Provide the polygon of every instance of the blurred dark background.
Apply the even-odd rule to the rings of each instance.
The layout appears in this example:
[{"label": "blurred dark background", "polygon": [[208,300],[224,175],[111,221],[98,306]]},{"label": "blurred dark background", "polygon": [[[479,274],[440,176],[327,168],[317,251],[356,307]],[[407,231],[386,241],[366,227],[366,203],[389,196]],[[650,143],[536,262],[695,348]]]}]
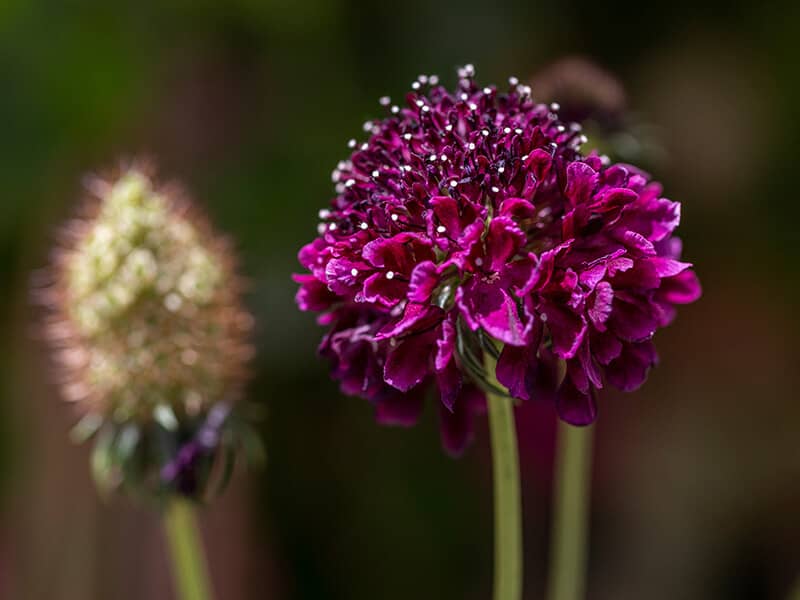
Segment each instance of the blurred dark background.
[{"label": "blurred dark background", "polygon": [[[800,353],[797,346],[800,243],[797,150],[800,137],[800,3],[715,2],[622,3],[449,0],[394,3],[334,0],[269,0],[133,2],[3,0],[0,4],[0,416],[0,597],[25,600],[162,599],[172,597],[157,517],[123,499],[98,501],[88,473],[88,448],[72,446],[65,435],[74,419],[48,380],[48,361],[37,336],[27,290],[31,271],[45,264],[57,226],[80,199],[82,175],[144,152],[157,159],[162,176],[181,180],[237,244],[252,287],[248,302],[258,318],[258,358],[249,397],[268,407],[262,428],[269,458],[265,470],[239,472],[232,490],[202,514],[219,599],[486,599],[491,576],[491,478],[485,423],[464,459],[455,462],[441,454],[433,410],[411,431],[376,426],[366,401],[341,397],[314,351],[321,334],[312,317],[294,307],[296,250],[315,235],[316,214],[333,193],[329,174],[365,120],[382,114],[376,98],[387,93],[399,101],[418,73],[435,73],[452,86],[457,65],[473,62],[481,83],[503,83],[510,74],[527,80],[557,59],[581,54],[620,79],[636,126],[618,148],[634,154],[665,183],[668,197],[683,202],[685,257],[695,263],[706,293],[699,303],[682,309],[676,323],[656,337],[663,363],[634,395],[605,395],[597,425],[589,599],[784,599],[800,569]],[[519,411],[526,534],[526,599],[543,597],[555,417],[550,407],[532,404]]]}]

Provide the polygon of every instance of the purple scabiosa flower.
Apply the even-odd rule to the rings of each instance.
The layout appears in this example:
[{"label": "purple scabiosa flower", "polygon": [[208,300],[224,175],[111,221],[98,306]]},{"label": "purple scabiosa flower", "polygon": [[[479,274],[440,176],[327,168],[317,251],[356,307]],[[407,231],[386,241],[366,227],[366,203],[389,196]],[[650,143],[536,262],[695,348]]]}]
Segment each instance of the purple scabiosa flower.
[{"label": "purple scabiosa flower", "polygon": [[596,391],[609,384],[626,391],[638,388],[657,359],[651,337],[674,318],[676,305],[696,301],[701,289],[690,264],[680,261],[681,243],[672,235],[680,220],[680,205],[663,197],[661,186],[638,168],[580,151],[586,141],[577,123],[561,121],[558,104],[537,104],[528,88],[512,77],[506,89],[477,86],[471,65],[459,70],[459,82],[453,93],[437,83],[439,78],[420,76],[400,105],[381,98],[387,116],[363,124],[368,136],[365,142],[349,141],[352,154],[332,171],[336,194],[329,207],[320,211],[319,237],[301,249],[298,260],[309,272],[294,276],[300,287],[296,299],[300,309],[322,313],[318,322],[329,330],[320,347],[344,393],[362,396],[373,402],[379,422],[409,425],[417,419],[426,390],[435,389],[439,397],[444,446],[455,455],[470,441],[473,417],[485,409],[483,390],[497,391],[483,365],[485,352],[497,359],[496,378],[515,399],[550,399],[563,420],[581,426],[596,420]]},{"label": "purple scabiosa flower", "polygon": [[146,167],[136,163],[109,180],[94,178],[89,183],[91,194],[80,217],[70,222],[64,230],[64,243],[55,252],[53,264],[37,293],[49,311],[45,332],[54,349],[61,375],[63,396],[75,406],[81,419],[73,432],[80,438],[96,437],[91,466],[100,489],[119,487],[155,496],[174,494],[194,498],[204,497],[216,472],[225,472],[233,457],[234,450],[251,431],[232,411],[247,377],[246,366],[253,351],[248,340],[253,319],[241,304],[241,286],[230,247],[175,187],[157,187]]}]

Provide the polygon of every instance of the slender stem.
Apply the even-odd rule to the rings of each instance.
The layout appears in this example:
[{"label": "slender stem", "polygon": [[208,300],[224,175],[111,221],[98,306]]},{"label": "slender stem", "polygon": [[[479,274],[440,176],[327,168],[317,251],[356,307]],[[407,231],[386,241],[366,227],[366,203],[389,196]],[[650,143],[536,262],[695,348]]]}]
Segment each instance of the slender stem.
[{"label": "slender stem", "polygon": [[551,539],[551,561],[549,583],[549,600],[582,600],[585,596],[586,585],[587,547],[587,528],[589,519],[591,456],[593,431],[591,427],[576,427],[560,422],[559,429],[559,446],[556,467],[557,471],[554,500],[555,514]]},{"label": "slender stem", "polygon": [[202,541],[195,518],[194,509],[188,501],[182,500],[174,500],[167,506],[164,516],[164,524],[171,557],[173,574],[177,595],[182,600],[211,600],[212,596],[207,569],[207,562],[203,550]]},{"label": "slender stem", "polygon": [[[522,523],[518,452],[516,432],[513,409],[513,402],[510,398],[488,393],[487,396],[493,458],[494,490],[495,551],[494,556],[494,600],[520,600],[522,596]],[[495,360],[485,352],[485,363],[489,382],[501,388],[495,377]]]}]

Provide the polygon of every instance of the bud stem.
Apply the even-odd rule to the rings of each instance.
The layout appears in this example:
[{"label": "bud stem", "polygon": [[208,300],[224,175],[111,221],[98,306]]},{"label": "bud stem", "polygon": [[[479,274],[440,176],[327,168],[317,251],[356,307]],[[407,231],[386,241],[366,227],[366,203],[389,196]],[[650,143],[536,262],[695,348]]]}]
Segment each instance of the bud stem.
[{"label": "bud stem", "polygon": [[[488,392],[487,397],[493,460],[494,486],[495,553],[494,592],[494,600],[520,600],[522,596],[522,523],[519,467],[517,441],[512,399]],[[485,352],[485,365],[488,379],[491,384],[502,388],[495,378],[496,361],[489,353]]]},{"label": "bud stem", "polygon": [[192,505],[187,500],[172,500],[167,507],[164,516],[164,525],[172,563],[173,574],[177,595],[182,600],[211,600],[211,588],[207,571],[207,562],[204,553],[201,539]]},{"label": "bud stem", "polygon": [[549,600],[582,600],[585,596],[586,587],[587,547],[587,531],[589,518],[591,462],[593,427],[576,427],[559,421],[559,437],[554,498],[555,513],[551,538],[551,559],[549,579]]}]

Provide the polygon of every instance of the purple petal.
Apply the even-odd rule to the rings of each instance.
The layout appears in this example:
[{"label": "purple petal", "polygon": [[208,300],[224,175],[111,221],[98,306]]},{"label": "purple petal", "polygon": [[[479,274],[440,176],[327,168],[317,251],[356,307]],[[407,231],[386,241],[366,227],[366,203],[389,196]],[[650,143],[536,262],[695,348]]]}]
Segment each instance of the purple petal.
[{"label": "purple petal", "polygon": [[592,393],[581,393],[572,382],[568,376],[562,384],[558,391],[556,398],[556,408],[559,415],[562,420],[572,425],[579,426],[589,425],[595,421],[597,417],[597,407]]},{"label": "purple petal", "polygon": [[598,181],[598,173],[588,165],[581,162],[572,162],[567,168],[567,183],[565,191],[566,197],[575,205],[586,203],[589,199]]},{"label": "purple petal", "polygon": [[384,378],[386,382],[395,388],[404,391],[408,391],[422,381],[430,373],[430,355],[432,347],[430,336],[419,335],[408,338],[398,344],[388,355],[384,369]]},{"label": "purple petal", "polygon": [[609,383],[622,391],[632,391],[639,388],[646,379],[649,369],[657,363],[657,354],[651,340],[635,344],[625,344],[619,357],[606,367],[606,375]]}]

